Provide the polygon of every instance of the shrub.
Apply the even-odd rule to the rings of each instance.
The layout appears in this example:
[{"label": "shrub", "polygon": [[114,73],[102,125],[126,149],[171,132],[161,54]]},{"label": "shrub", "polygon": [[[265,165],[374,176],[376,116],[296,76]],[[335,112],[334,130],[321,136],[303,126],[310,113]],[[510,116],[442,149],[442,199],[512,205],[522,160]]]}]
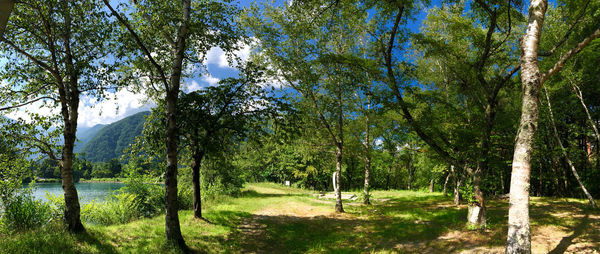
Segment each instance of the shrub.
[{"label": "shrub", "polygon": [[121,224],[130,222],[140,217],[139,209],[137,209],[136,196],[128,193],[120,193],[112,195],[111,199],[101,203],[91,202],[86,205],[85,212],[82,211],[82,215],[84,220],[91,223],[103,225]]},{"label": "shrub", "polygon": [[140,170],[133,162],[124,167],[126,177],[125,181],[125,185],[122,189],[121,192],[130,194],[134,196],[134,207],[141,216],[147,217],[151,217],[164,211],[165,197],[165,191],[163,187],[158,184],[153,184],[155,179],[143,176],[140,172]]},{"label": "shrub", "polygon": [[42,226],[49,222],[52,218],[52,210],[49,205],[38,200],[35,200],[31,193],[31,189],[26,189],[11,197],[11,199],[5,201],[4,206],[4,211],[1,218],[3,227],[8,230],[27,230]]},{"label": "shrub", "polygon": [[193,187],[189,184],[181,184],[180,182],[178,190],[178,203],[179,209],[184,210],[191,210],[193,207]]}]

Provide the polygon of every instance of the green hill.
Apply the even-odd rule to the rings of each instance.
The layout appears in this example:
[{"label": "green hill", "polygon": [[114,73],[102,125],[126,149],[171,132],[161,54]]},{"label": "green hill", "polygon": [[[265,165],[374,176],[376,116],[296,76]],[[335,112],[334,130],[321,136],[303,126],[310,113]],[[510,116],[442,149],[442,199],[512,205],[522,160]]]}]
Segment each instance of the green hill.
[{"label": "green hill", "polygon": [[90,128],[78,128],[77,133],[77,137],[78,141],[75,143],[74,152],[79,153],[86,144],[101,130],[107,125],[102,124],[98,124]]},{"label": "green hill", "polygon": [[99,162],[108,161],[114,158],[120,158],[123,153],[123,150],[131,144],[137,136],[141,134],[145,120],[144,116],[148,115],[150,112],[141,112],[113,123],[102,128],[84,145],[80,151],[80,153],[84,153],[87,160],[94,162]]}]

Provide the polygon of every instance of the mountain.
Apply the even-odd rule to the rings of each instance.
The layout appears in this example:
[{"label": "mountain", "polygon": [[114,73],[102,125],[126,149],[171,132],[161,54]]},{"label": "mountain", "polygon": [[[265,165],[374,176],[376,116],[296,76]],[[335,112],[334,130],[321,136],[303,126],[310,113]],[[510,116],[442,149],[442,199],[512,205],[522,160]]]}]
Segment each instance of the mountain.
[{"label": "mountain", "polygon": [[141,134],[145,120],[145,116],[151,113],[147,111],[145,112],[141,112],[100,128],[94,136],[83,146],[79,152],[85,154],[84,158],[93,162],[104,162],[114,158],[120,158],[123,153],[123,150],[133,143],[135,138]]},{"label": "mountain", "polygon": [[78,127],[78,128],[76,136],[77,136],[78,142],[75,143],[74,151],[75,153],[79,153],[86,144],[104,127],[107,125],[102,124],[98,124],[90,128],[80,127]]}]

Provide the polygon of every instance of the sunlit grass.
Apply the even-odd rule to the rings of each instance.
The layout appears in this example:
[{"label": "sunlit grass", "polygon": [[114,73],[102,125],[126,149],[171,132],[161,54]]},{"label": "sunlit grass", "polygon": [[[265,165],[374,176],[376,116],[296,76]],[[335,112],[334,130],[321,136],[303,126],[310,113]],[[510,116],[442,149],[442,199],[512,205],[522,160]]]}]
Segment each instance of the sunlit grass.
[{"label": "sunlit grass", "polygon": [[[373,253],[458,252],[475,248],[485,248],[490,251],[502,251],[506,232],[506,214],[508,207],[507,200],[493,200],[489,202],[488,217],[488,229],[484,231],[470,231],[465,228],[466,206],[452,206],[451,197],[445,197],[439,193],[404,191],[374,191],[372,195],[373,205],[366,206],[357,202],[344,202],[346,213],[337,215],[333,211],[334,201],[317,199],[313,196],[314,192],[268,183],[249,184],[237,197],[223,196],[203,203],[205,218],[209,221],[193,219],[192,211],[180,211],[180,218],[182,233],[187,243],[195,253],[235,253],[258,252],[295,253]],[[164,215],[152,218],[139,220],[126,224],[109,226],[87,225],[87,234],[73,236],[58,226],[50,226],[30,232],[4,234],[0,240],[0,253],[180,253],[174,248],[166,244],[164,238]],[[534,234],[546,234],[548,230],[565,230],[566,234],[573,228],[578,228],[587,222],[591,229],[583,229],[577,236],[599,248],[598,217],[582,217],[590,212],[583,201],[548,198],[532,198],[531,216]],[[558,237],[545,243],[533,242],[533,249],[546,252],[559,247],[562,238]]]}]

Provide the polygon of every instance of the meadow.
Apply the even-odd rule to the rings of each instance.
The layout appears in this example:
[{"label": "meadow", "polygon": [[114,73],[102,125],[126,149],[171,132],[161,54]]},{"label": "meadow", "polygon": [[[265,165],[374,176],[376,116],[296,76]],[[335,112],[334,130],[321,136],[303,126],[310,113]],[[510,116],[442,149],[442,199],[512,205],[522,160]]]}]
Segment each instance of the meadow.
[{"label": "meadow", "polygon": [[[507,228],[507,200],[491,200],[488,207],[488,227],[484,230],[468,230],[465,224],[467,210],[466,205],[454,206],[450,197],[446,197],[441,194],[415,191],[372,191],[372,205],[364,205],[359,202],[345,202],[346,213],[334,213],[334,201],[318,199],[315,192],[268,183],[247,184],[240,195],[220,197],[203,203],[205,220],[193,219],[193,211],[180,211],[180,219],[184,238],[193,253],[503,253]],[[164,238],[164,215],[142,219],[125,224],[106,226],[86,224],[87,233],[81,234],[70,234],[59,225],[49,225],[32,231],[5,233],[0,239],[0,253],[173,253],[178,248],[166,245]],[[600,248],[600,215],[587,208],[585,200],[554,198],[532,198],[532,253],[594,252]]]}]

